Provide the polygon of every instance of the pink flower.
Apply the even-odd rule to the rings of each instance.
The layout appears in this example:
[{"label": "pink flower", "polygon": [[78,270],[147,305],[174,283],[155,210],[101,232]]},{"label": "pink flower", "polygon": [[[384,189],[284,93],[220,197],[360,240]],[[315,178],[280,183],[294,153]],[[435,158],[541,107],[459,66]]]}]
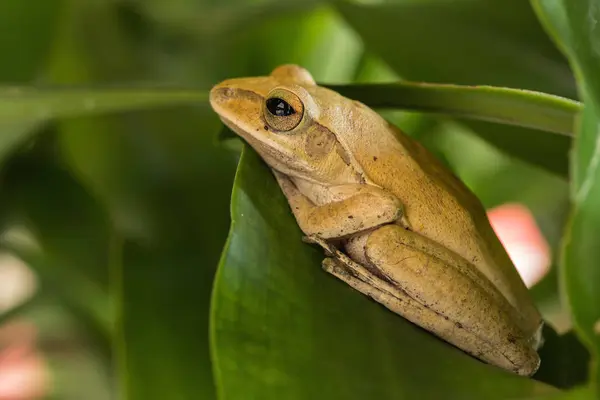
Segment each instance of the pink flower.
[{"label": "pink flower", "polygon": [[49,382],[47,369],[42,357],[35,348],[36,332],[34,325],[24,322],[19,322],[6,325],[0,328],[0,400],[30,400],[43,398],[47,393]]},{"label": "pink flower", "polygon": [[529,209],[519,204],[503,204],[488,211],[489,220],[494,230],[510,257],[526,285],[530,287],[539,282],[549,270],[551,261],[549,247]]}]

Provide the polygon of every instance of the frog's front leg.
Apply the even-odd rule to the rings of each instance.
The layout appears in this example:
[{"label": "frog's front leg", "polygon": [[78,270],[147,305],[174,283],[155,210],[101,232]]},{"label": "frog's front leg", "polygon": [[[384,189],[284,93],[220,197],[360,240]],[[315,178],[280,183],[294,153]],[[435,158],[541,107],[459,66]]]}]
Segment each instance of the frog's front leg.
[{"label": "frog's front leg", "polygon": [[299,226],[308,237],[313,235],[326,239],[332,239],[344,237],[401,219],[402,215],[402,204],[394,195],[378,187],[362,184],[355,184],[339,185],[329,189],[338,199],[322,205],[316,205],[302,193],[288,177],[274,170],[275,176],[288,201]]},{"label": "frog's front leg", "polygon": [[[363,245],[348,248],[351,259],[363,259],[367,264],[364,269],[377,272],[382,278],[382,285],[376,285],[383,294],[384,301],[376,300],[392,310],[478,358],[514,371],[522,375],[530,375],[536,371],[539,365],[539,358],[526,333],[522,332],[514,321],[516,311],[492,284],[473,266],[459,256],[433,241],[397,225],[387,225],[362,235],[354,241]],[[391,301],[392,296],[402,302]],[[352,285],[341,276],[335,275]],[[372,297],[368,292],[358,289]]]}]

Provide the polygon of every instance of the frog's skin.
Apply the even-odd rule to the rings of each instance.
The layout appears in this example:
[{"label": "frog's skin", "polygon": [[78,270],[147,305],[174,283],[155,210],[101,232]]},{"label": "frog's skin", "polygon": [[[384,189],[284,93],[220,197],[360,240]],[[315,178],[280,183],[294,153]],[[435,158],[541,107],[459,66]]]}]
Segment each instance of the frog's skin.
[{"label": "frog's skin", "polygon": [[473,193],[422,146],[405,135],[367,106],[316,84],[309,72],[296,65],[285,65],[275,69],[270,76],[230,79],[215,86],[210,93],[210,103],[224,123],[251,145],[271,168],[301,229],[309,240],[326,248],[325,270],[386,307],[481,360],[521,375],[532,375],[541,363],[537,351],[541,343],[542,319],[531,300],[528,291],[490,225],[483,206]]}]

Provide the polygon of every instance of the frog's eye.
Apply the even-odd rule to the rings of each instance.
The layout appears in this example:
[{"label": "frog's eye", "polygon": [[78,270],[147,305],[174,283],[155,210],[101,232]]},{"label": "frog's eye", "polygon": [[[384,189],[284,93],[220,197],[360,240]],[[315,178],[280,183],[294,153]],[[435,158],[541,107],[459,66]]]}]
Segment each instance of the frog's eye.
[{"label": "frog's eye", "polygon": [[297,95],[288,90],[282,89],[274,89],[267,97],[264,104],[264,117],[266,122],[273,130],[280,131],[289,131],[296,127],[302,119],[304,111],[303,103]]},{"label": "frog's eye", "polygon": [[296,113],[292,106],[284,100],[280,98],[271,98],[266,101],[266,106],[270,113],[276,116],[288,116]]}]

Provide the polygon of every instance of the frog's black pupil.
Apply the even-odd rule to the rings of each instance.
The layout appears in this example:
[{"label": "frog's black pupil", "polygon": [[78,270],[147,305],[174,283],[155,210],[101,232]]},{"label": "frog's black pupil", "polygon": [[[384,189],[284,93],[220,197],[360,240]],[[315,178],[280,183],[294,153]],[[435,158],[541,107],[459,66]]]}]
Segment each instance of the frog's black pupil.
[{"label": "frog's black pupil", "polygon": [[266,101],[266,106],[270,113],[276,116],[287,116],[297,113],[292,106],[281,98],[271,98]]}]

